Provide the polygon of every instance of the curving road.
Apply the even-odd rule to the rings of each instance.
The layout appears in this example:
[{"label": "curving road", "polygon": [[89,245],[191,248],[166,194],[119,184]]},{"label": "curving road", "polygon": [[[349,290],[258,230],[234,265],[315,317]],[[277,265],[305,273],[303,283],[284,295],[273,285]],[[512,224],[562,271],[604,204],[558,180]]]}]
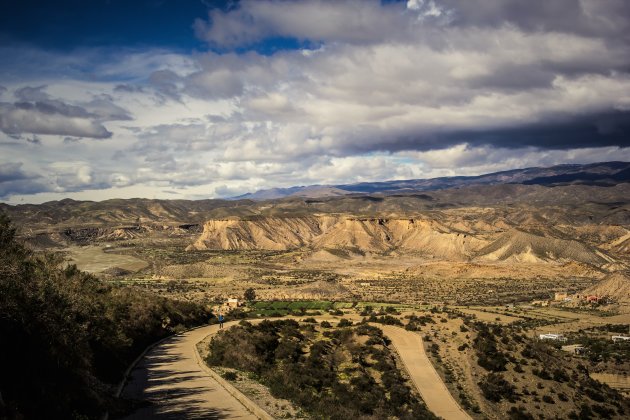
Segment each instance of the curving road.
[{"label": "curving road", "polygon": [[[124,397],[146,402],[129,416],[124,418],[129,420],[152,419],[174,420],[179,419],[258,419],[216,381],[207,374],[197,362],[195,345],[209,335],[218,332],[218,325],[212,325],[193,330],[171,337],[152,348],[132,371],[129,380],[122,393]],[[226,328],[233,323],[225,323]]]},{"label": "curving road", "polygon": [[[125,419],[133,420],[146,419],[259,419],[203,369],[205,368],[198,363],[196,344],[209,335],[218,332],[218,326],[214,325],[196,329],[170,338],[158,344],[145,355],[131,373],[129,381],[123,390],[123,396],[148,403],[137,409]],[[471,418],[456,402],[435,370],[424,350],[421,337],[417,334],[398,327],[378,325],[391,340],[398,352],[413,382],[430,410],[437,415],[448,420],[470,419]],[[228,327],[236,322],[224,324]]]}]

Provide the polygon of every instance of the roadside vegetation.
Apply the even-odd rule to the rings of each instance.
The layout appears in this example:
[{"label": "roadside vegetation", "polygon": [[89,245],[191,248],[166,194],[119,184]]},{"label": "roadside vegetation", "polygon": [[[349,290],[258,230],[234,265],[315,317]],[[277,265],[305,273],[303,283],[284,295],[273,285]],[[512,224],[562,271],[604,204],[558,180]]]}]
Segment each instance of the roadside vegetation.
[{"label": "roadside vegetation", "polygon": [[[209,365],[235,369],[242,374],[252,375],[268,387],[275,397],[290,400],[312,418],[321,419],[374,419],[378,418],[429,419],[435,418],[407,383],[397,366],[394,355],[388,346],[389,342],[380,329],[364,324],[353,326],[348,322],[336,327],[327,322],[319,325],[313,322],[298,323],[294,320],[265,321],[255,325],[244,321],[239,325],[223,331],[211,340],[206,360]],[[233,379],[239,377],[236,373],[229,376]]]},{"label": "roadside vegetation", "polygon": [[126,410],[126,403],[114,398],[115,385],[120,381],[127,366],[148,344],[173,333],[207,321],[210,314],[197,304],[174,301],[146,292],[107,285],[91,275],[80,271],[73,265],[65,265],[60,257],[50,254],[35,254],[16,240],[15,229],[5,216],[0,216],[0,418],[16,419],[45,418],[81,419],[100,418],[106,410],[115,415]]}]

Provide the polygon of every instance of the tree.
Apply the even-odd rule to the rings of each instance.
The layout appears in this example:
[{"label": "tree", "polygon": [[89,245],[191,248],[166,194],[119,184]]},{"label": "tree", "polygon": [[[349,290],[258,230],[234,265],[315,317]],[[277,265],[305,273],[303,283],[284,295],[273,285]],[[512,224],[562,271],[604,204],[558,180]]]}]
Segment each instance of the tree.
[{"label": "tree", "polygon": [[256,298],[256,294],[254,289],[252,288],[248,288],[244,293],[244,299],[249,302],[251,302],[255,300]]}]

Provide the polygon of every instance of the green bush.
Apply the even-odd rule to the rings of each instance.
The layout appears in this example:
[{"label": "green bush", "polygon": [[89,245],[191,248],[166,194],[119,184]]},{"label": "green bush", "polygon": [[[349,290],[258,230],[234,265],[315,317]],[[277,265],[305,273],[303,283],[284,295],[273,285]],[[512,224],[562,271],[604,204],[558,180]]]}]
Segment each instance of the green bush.
[{"label": "green bush", "polygon": [[337,326],[340,327],[348,327],[353,325],[353,322],[345,318],[340,320]]}]

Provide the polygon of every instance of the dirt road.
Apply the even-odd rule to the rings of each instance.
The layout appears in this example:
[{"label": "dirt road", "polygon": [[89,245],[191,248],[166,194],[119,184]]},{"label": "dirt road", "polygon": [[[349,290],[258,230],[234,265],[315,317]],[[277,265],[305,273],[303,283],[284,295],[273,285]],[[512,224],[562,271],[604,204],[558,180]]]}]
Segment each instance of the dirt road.
[{"label": "dirt road", "polygon": [[[149,419],[257,419],[245,407],[204,371],[197,362],[195,345],[209,335],[218,332],[218,326],[214,325],[193,330],[166,340],[153,348],[132,371],[130,380],[124,389],[123,396],[149,402],[146,406],[138,408],[134,413],[126,418],[130,420]],[[419,392],[431,411],[447,420],[470,419],[453,398],[432,365],[423,349],[422,341],[419,335],[398,327],[378,325],[392,341]],[[232,322],[224,324],[226,328],[230,326]]]},{"label": "dirt road", "polygon": [[428,408],[435,414],[447,420],[472,419],[469,415],[461,408],[452,396],[434,368],[424,350],[421,337],[417,334],[394,326],[380,326],[387,337],[389,337],[396,348],[410,376],[420,393]]},{"label": "dirt road", "polygon": [[[130,381],[124,388],[123,396],[149,402],[146,406],[138,408],[135,412],[126,418],[130,420],[153,419],[258,419],[214,380],[205,373],[198,364],[195,357],[195,345],[209,334],[216,333],[218,326],[214,325],[193,330],[170,338],[154,347],[132,371]],[[228,327],[230,323],[226,323],[224,327]]]}]

